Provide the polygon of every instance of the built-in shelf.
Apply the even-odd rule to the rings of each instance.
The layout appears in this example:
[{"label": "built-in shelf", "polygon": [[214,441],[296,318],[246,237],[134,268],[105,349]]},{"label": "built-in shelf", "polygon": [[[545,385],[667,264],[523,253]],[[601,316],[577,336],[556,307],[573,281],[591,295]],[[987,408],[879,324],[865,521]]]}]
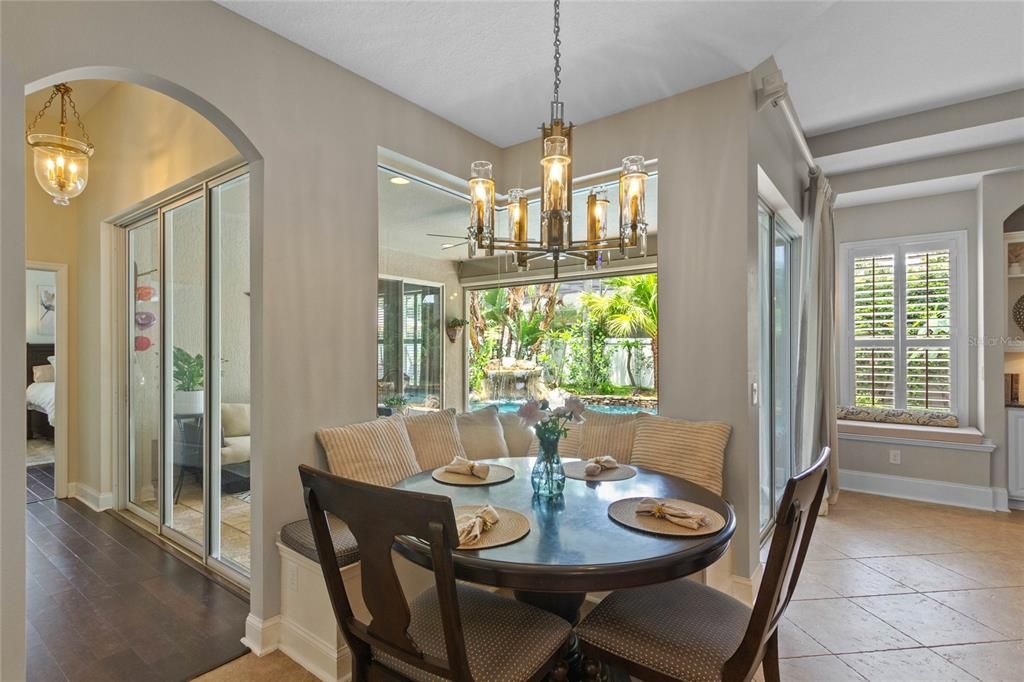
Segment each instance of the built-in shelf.
[{"label": "built-in shelf", "polygon": [[1017,278],[1024,278],[1024,273],[1020,273],[1022,274],[1008,274],[1007,277],[1012,279]]},{"label": "built-in shelf", "polygon": [[1024,353],[1024,340],[1009,340],[1004,343],[1004,352]]}]

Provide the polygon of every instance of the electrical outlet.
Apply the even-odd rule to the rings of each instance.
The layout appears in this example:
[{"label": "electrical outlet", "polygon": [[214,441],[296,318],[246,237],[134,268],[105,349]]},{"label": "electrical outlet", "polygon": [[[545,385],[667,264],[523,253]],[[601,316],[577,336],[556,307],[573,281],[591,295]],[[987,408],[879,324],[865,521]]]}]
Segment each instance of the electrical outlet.
[{"label": "electrical outlet", "polygon": [[897,465],[901,464],[901,450],[889,450],[889,463]]}]

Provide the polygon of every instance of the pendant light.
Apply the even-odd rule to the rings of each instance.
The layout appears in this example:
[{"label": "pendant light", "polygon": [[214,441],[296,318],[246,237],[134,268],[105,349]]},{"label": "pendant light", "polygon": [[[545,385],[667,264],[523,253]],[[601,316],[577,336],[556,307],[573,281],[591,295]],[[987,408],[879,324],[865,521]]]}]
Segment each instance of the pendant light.
[{"label": "pendant light", "polygon": [[[71,199],[81,194],[87,185],[89,160],[94,150],[71,95],[72,90],[65,82],[55,86],[46,102],[26,130],[26,141],[33,150],[33,164],[35,177],[40,186],[52,197],[55,205],[68,206]],[[34,129],[58,96],[60,100],[59,134],[33,133]],[[67,136],[67,110],[69,106],[83,137],[83,141]]]}]

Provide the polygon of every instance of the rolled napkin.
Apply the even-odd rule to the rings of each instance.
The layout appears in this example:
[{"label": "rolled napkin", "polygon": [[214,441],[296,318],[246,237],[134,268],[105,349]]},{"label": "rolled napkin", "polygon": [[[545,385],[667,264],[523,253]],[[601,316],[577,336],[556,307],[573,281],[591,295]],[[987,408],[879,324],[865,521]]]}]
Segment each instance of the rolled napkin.
[{"label": "rolled napkin", "polygon": [[696,530],[708,525],[707,517],[704,513],[652,498],[645,498],[636,506],[636,513],[648,515],[657,518],[665,519],[677,525]]},{"label": "rolled napkin", "polygon": [[619,464],[612,456],[600,456],[588,459],[584,469],[587,476],[594,476],[598,475],[605,470],[618,468]]},{"label": "rolled napkin", "polygon": [[491,528],[500,520],[497,511],[490,505],[485,505],[472,514],[462,514],[456,517],[456,521],[459,537],[460,546],[473,544],[477,542],[483,533]]},{"label": "rolled napkin", "polygon": [[457,455],[452,462],[444,467],[444,471],[451,473],[476,476],[477,478],[484,479],[488,477],[490,468],[488,464],[477,462]]}]

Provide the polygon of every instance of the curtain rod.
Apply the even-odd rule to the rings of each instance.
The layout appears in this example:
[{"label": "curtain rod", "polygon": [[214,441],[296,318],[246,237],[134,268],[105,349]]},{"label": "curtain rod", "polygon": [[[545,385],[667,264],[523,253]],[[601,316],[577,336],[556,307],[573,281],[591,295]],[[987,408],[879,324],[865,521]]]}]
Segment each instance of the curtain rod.
[{"label": "curtain rod", "polygon": [[815,161],[803,131],[796,117],[791,100],[788,94],[788,86],[783,79],[781,70],[762,78],[762,85],[757,91],[757,110],[761,111],[769,105],[781,109],[794,136],[802,156],[812,172],[818,172],[819,168]]}]

